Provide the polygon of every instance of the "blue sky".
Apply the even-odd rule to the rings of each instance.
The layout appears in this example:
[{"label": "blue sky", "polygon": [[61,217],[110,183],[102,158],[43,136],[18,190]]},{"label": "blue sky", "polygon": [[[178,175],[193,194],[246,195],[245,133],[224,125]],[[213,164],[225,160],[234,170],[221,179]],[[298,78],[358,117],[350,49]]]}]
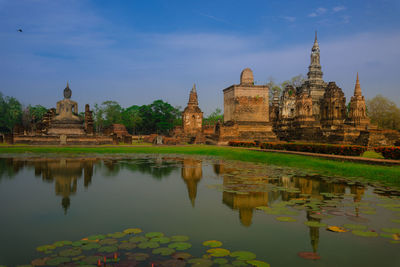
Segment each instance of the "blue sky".
[{"label": "blue sky", "polygon": [[[364,95],[369,99],[380,93],[400,104],[399,83],[400,63],[400,0],[313,1],[219,0],[187,0],[183,1],[165,0],[152,1],[84,0],[0,0],[0,92],[17,98],[25,104],[39,104],[52,108],[62,97],[62,91],[68,80],[73,93],[72,97],[82,108],[86,102],[92,105],[107,100],[116,100],[124,107],[151,103],[154,99],[163,99],[175,106],[186,106],[190,88],[196,83],[201,107],[206,114],[223,107],[223,89],[234,83],[238,83],[241,70],[247,67],[253,68],[255,80],[259,85],[273,77],[278,83],[300,74],[306,74],[315,30],[317,30],[321,51],[321,62],[325,81],[335,81],[343,90],[349,100],[354,88],[355,78],[358,70]],[[16,32],[21,27],[23,32]]]}]

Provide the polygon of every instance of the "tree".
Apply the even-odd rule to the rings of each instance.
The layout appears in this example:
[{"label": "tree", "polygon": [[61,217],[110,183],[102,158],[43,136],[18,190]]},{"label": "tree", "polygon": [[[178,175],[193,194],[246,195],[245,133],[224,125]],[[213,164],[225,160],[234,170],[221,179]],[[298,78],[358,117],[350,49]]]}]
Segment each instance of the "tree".
[{"label": "tree", "polygon": [[12,132],[13,129],[15,125],[23,123],[22,122],[22,106],[18,100],[16,98],[12,97],[3,97],[3,93],[0,93],[0,131],[5,132]]},{"label": "tree", "polygon": [[204,123],[211,124],[211,125],[215,125],[219,120],[223,121],[223,114],[221,109],[220,108],[216,108],[216,110],[209,115],[209,116],[204,119]]},{"label": "tree", "polygon": [[122,122],[130,133],[135,134],[136,134],[136,129],[140,124],[142,122],[142,118],[140,116],[140,110],[139,112],[140,107],[136,105],[134,105],[126,109],[124,109],[121,115],[122,117]]},{"label": "tree", "polygon": [[400,110],[394,102],[381,95],[378,95],[373,98],[367,101],[367,113],[371,120],[371,122],[376,124],[380,127],[390,129],[400,130]]},{"label": "tree", "polygon": [[122,123],[122,112],[123,110],[121,106],[115,101],[105,101],[99,106],[96,102],[94,110],[95,126],[98,132],[102,131],[105,127],[111,126],[113,124]]},{"label": "tree", "polygon": [[34,120],[34,122],[38,122],[41,121],[45,113],[46,114],[48,110],[48,109],[41,105],[32,106],[30,105],[26,108],[29,110],[29,114],[32,120]]},{"label": "tree", "polygon": [[299,74],[299,75],[292,77],[292,78],[281,83],[281,88],[285,88],[286,85],[290,85],[294,87],[295,88],[299,87],[306,81],[306,77],[302,74]]}]

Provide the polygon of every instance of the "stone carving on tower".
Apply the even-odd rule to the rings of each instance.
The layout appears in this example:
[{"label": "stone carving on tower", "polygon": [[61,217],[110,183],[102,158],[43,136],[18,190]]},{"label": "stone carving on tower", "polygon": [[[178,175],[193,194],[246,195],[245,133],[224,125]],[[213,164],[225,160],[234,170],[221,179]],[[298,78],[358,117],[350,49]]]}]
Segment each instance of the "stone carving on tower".
[{"label": "stone carving on tower", "polygon": [[348,122],[353,125],[357,127],[361,127],[362,128],[367,129],[370,123],[370,119],[367,117],[366,110],[366,106],[364,97],[362,94],[358,72],[357,74],[356,83],[354,91],[354,94],[351,98],[349,111],[348,118]]},{"label": "stone carving on tower", "polygon": [[327,89],[325,93],[324,97],[321,102],[321,124],[328,126],[332,126],[343,125],[346,118],[346,99],[343,92],[341,88],[338,87],[335,82],[329,82]]},{"label": "stone carving on tower", "polygon": [[196,89],[196,85],[194,84],[192,89],[190,92],[189,100],[187,106],[184,110],[182,114],[183,129],[183,133],[186,135],[191,135],[195,136],[200,133],[202,132],[203,113],[199,107],[198,104],[198,98]]},{"label": "stone carving on tower", "polygon": [[296,92],[295,88],[291,85],[287,85],[285,88],[281,97],[281,104],[279,118],[282,120],[292,119],[295,118],[296,114]]}]

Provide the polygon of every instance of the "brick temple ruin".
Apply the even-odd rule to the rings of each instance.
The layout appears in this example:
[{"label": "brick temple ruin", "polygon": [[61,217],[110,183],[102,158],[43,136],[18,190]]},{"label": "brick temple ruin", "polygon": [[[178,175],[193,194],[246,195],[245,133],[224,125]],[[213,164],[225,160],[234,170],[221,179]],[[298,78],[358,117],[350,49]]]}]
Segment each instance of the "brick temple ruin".
[{"label": "brick temple ruin", "polygon": [[201,123],[203,114],[198,106],[197,93],[194,87],[191,92],[189,102],[182,116],[183,124],[178,136],[186,141],[191,140],[200,143],[205,141],[211,143],[226,144],[230,141],[290,141],[349,144],[370,145],[392,145],[400,139],[399,131],[379,129],[371,123],[366,113],[366,103],[361,89],[358,72],[354,92],[347,109],[345,96],[341,88],[337,86],[335,82],[326,83],[323,79],[323,74],[320,62],[320,50],[316,34],[311,53],[311,61],[307,75],[307,80],[300,86],[295,88],[291,85],[287,85],[282,92],[276,91],[272,92],[272,102],[269,97],[270,93],[268,85],[255,85],[252,71],[248,68],[243,70],[240,77],[240,83],[232,85],[223,90],[224,98],[224,119],[213,127],[212,131]]},{"label": "brick temple ruin", "polygon": [[17,144],[56,145],[88,145],[92,144],[96,145],[103,144],[113,144],[113,137],[111,136],[96,135],[94,129],[94,124],[92,112],[88,104],[85,105],[84,119],[78,116],[78,105],[76,101],[71,100],[72,92],[67,82],[67,85],[63,92],[64,96],[63,100],[57,102],[56,108],[51,108],[43,117],[41,121],[33,126],[29,131],[14,129],[14,133],[13,142]]}]

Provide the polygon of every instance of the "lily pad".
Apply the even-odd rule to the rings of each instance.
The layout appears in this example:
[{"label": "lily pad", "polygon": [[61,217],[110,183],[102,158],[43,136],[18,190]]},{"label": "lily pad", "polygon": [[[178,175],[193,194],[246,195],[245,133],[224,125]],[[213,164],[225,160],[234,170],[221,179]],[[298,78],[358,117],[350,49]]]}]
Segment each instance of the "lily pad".
[{"label": "lily pad", "polygon": [[170,238],[166,237],[155,237],[157,238],[153,238],[149,241],[156,242],[161,244],[165,244],[170,242],[171,241]]},{"label": "lily pad", "polygon": [[[48,257],[44,257],[46,258],[38,258],[32,261],[31,264],[31,265],[36,266],[41,266],[46,265],[47,260],[51,259]],[[0,265],[0,267],[2,266],[4,265]]]},{"label": "lily pad", "polygon": [[134,243],[145,242],[149,240],[145,237],[141,236],[137,236],[130,238],[129,241],[130,242]]},{"label": "lily pad", "polygon": [[106,236],[104,235],[91,235],[93,236],[89,236],[88,239],[89,240],[101,240],[106,238]]},{"label": "lily pad", "polygon": [[73,257],[81,254],[82,252],[82,250],[78,248],[70,248],[72,249],[68,249],[60,251],[59,254],[62,257]]},{"label": "lily pad", "polygon": [[190,243],[184,242],[176,242],[169,244],[168,247],[171,248],[178,250],[185,250],[191,248],[192,245]]},{"label": "lily pad", "polygon": [[70,262],[71,259],[67,257],[54,257],[56,258],[52,258],[47,261],[46,262],[47,265],[53,266],[57,266],[67,262]]},{"label": "lily pad", "polygon": [[329,226],[328,228],[327,226],[327,230],[334,232],[341,232],[339,233],[344,232],[348,232],[348,230],[342,227],[336,226]]},{"label": "lily pad", "polygon": [[82,260],[83,263],[90,264],[97,264],[98,260],[102,260],[103,257],[102,256],[94,255],[90,255],[92,256],[88,256],[83,259]]},{"label": "lily pad", "polygon": [[294,218],[290,217],[277,217],[275,218],[279,221],[286,222],[295,222],[298,221]]},{"label": "lily pad", "polygon": [[86,250],[97,249],[101,247],[101,245],[97,243],[90,243],[83,245],[81,248],[82,250]]},{"label": "lily pad", "polygon": [[395,223],[400,223],[400,219],[392,219],[391,221]]},{"label": "lily pad", "polygon": [[367,226],[363,225],[355,224],[344,224],[343,227],[348,229],[355,230],[363,230],[367,229]]},{"label": "lily pad", "polygon": [[228,262],[228,260],[224,258],[216,258],[213,262],[220,265],[227,264]]},{"label": "lily pad", "polygon": [[223,245],[222,242],[215,240],[207,240],[209,241],[205,241],[202,243],[204,246],[213,247],[219,247]]},{"label": "lily pad", "polygon": [[44,246],[40,246],[35,249],[40,252],[45,252],[47,251],[56,249],[56,246],[52,245],[42,245]]},{"label": "lily pad", "polygon": [[126,242],[121,244],[118,246],[118,249],[125,250],[131,250],[137,247],[136,243],[130,242]]},{"label": "lily pad", "polygon": [[115,246],[105,246],[101,247],[98,251],[100,252],[104,252],[109,253],[115,252],[119,249]]},{"label": "lily pad", "polygon": [[139,228],[129,228],[123,231],[125,234],[138,234],[142,232],[143,231]]},{"label": "lily pad", "polygon": [[248,266],[248,264],[244,261],[240,260],[236,260],[232,262],[232,265],[235,266]]},{"label": "lily pad", "polygon": [[74,247],[80,247],[88,243],[88,241],[86,240],[79,240],[81,241],[76,241],[72,242],[71,246],[72,245]]},{"label": "lily pad", "polygon": [[171,236],[171,241],[176,242],[183,242],[189,240],[189,237],[184,235],[174,235],[176,236]]},{"label": "lily pad", "polygon": [[190,266],[203,267],[208,267],[213,265],[213,262],[211,260],[202,258],[196,258],[188,260],[188,264],[189,263],[192,265]]},{"label": "lily pad", "polygon": [[160,232],[150,232],[144,235],[149,238],[162,237],[164,236],[164,234]]},{"label": "lily pad", "polygon": [[144,242],[140,243],[139,242],[138,247],[142,249],[151,248],[158,248],[159,246],[160,245],[156,242],[148,241]]},{"label": "lily pad", "polygon": [[237,260],[241,260],[245,261],[252,260],[256,258],[256,254],[252,253],[253,252],[243,251],[235,251],[230,254],[230,256],[236,258]]},{"label": "lily pad", "polygon": [[400,228],[382,228],[382,231],[389,233],[398,234],[400,234]]},{"label": "lily pad", "polygon": [[125,236],[127,234],[125,233],[120,232],[116,232],[114,233],[108,234],[107,236],[114,238],[121,238]]},{"label": "lily pad", "polygon": [[254,266],[261,267],[269,267],[271,266],[267,263],[262,261],[256,260],[251,260],[246,262]]},{"label": "lily pad", "polygon": [[129,256],[129,257],[134,259],[138,261],[143,261],[147,260],[148,257],[149,259],[149,255],[145,253],[135,253]]},{"label": "lily pad", "polygon": [[317,222],[319,221],[308,221],[304,223],[306,225],[310,227],[326,227],[327,225],[328,224]]},{"label": "lily pad", "polygon": [[167,247],[160,247],[162,248],[157,248],[152,251],[153,254],[159,254],[165,256],[167,256],[172,254],[176,251],[174,249]]},{"label": "lily pad", "polygon": [[377,237],[378,235],[378,233],[370,231],[354,230],[351,232],[355,235],[365,237]]},{"label": "lily pad", "polygon": [[230,251],[226,249],[220,248],[214,248],[207,250],[207,254],[208,252],[211,256],[216,257],[224,257],[229,255],[230,253]]},{"label": "lily pad", "polygon": [[99,241],[98,243],[101,245],[113,245],[119,242],[117,241],[119,240],[113,239],[107,238],[109,239],[104,239]]}]

